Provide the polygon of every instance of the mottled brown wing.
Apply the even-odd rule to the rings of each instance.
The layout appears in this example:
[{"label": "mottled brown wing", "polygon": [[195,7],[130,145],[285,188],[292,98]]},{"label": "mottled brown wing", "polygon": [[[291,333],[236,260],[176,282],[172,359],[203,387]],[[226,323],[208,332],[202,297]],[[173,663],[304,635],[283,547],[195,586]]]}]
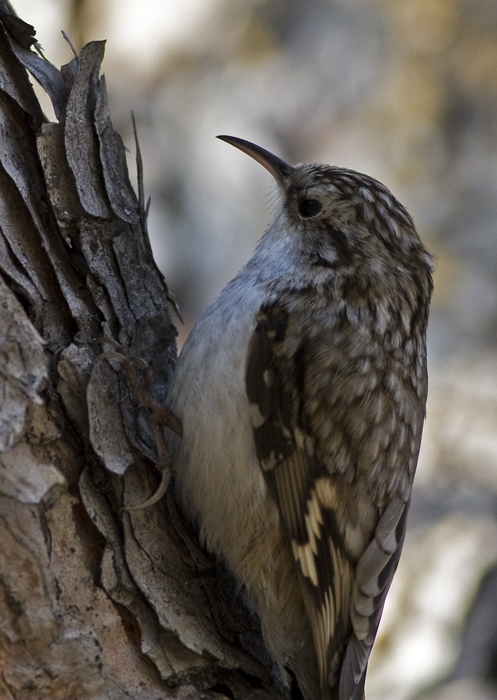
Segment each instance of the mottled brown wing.
[{"label": "mottled brown wing", "polygon": [[339,700],[362,700],[363,694],[358,689],[364,685],[368,661],[377,631],[386,597],[398,564],[404,541],[409,504],[396,497],[391,502],[382,515],[375,530],[374,537],[357,563],[355,574],[350,611],[353,633],[348,641],[340,677]]},{"label": "mottled brown wing", "polygon": [[367,663],[378,625],[387,591],[397,564],[403,540],[407,507],[399,500],[389,506],[377,524],[373,539],[358,562],[351,555],[345,541],[343,515],[344,488],[317,459],[313,451],[313,436],[304,427],[300,416],[304,390],[302,361],[306,338],[289,352],[284,349],[290,314],[281,306],[272,305],[261,309],[249,348],[246,376],[246,390],[251,409],[255,447],[268,488],[278,507],[282,524],[294,557],[305,604],[312,626],[323,698],[337,697],[341,700],[358,700],[362,698]]}]

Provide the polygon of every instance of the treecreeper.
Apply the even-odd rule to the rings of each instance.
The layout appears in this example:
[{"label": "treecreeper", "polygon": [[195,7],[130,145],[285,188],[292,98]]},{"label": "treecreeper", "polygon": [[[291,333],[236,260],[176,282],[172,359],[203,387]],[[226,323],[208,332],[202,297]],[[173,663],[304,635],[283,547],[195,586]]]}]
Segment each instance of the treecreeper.
[{"label": "treecreeper", "polygon": [[385,600],[400,557],[423,426],[427,393],[426,334],[434,262],[419,238],[409,213],[384,185],[369,176],[348,169],[318,164],[290,165],[263,148],[237,137],[219,136],[263,165],[276,180],[279,194],[274,216],[252,257],[205,312],[185,342],[173,379],[167,403],[183,423],[184,437],[169,436],[178,502],[208,549],[219,558],[244,588],[258,610],[265,643],[295,698],[301,694],[305,700],[362,700],[368,663]]}]

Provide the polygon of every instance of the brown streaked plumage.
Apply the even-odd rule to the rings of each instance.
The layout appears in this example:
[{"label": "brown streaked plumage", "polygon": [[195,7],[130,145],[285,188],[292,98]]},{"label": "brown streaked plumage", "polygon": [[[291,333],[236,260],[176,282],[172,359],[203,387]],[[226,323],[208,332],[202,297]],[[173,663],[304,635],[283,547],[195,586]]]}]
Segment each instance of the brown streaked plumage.
[{"label": "brown streaked plumage", "polygon": [[220,137],[249,154],[270,171],[279,184],[281,200],[273,221],[249,262],[207,310],[184,346],[170,393],[171,407],[184,423],[184,441],[171,437],[179,497],[185,511],[198,525],[207,547],[219,555],[258,605],[265,641],[288,683],[295,680],[306,700],[361,700],[367,666],[385,599],[401,553],[424,416],[427,388],[425,336],[432,285],[433,262],[416,233],[411,217],[384,185],[355,171],[322,165],[290,165],[256,145],[233,137]]}]

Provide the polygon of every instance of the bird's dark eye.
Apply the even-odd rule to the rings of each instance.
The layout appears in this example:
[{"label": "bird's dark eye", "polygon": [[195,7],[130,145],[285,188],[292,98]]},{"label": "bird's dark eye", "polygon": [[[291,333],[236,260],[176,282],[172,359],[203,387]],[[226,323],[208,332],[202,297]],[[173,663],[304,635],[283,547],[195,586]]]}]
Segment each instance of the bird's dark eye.
[{"label": "bird's dark eye", "polygon": [[322,204],[318,200],[314,199],[303,199],[299,204],[298,210],[299,214],[302,218],[310,218],[316,216],[320,212],[322,208]]}]

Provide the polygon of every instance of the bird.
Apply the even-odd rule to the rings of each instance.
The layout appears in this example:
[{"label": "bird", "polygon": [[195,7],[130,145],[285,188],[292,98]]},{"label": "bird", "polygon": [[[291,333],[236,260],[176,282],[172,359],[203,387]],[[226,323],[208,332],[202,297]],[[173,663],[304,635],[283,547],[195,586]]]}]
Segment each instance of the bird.
[{"label": "bird", "polygon": [[427,393],[426,333],[435,262],[417,234],[411,215],[383,183],[351,169],[320,164],[289,164],[260,146],[240,138],[224,135],[217,137],[245,153],[269,171],[277,185],[277,201],[270,224],[248,262],[206,310],[189,335],[180,354],[168,396],[168,404],[183,424],[183,437],[169,435],[177,502],[199,533],[200,541],[232,574],[257,609],[265,644],[293,697],[309,700],[362,700],[368,662],[386,598],[402,550],[425,413]]}]

